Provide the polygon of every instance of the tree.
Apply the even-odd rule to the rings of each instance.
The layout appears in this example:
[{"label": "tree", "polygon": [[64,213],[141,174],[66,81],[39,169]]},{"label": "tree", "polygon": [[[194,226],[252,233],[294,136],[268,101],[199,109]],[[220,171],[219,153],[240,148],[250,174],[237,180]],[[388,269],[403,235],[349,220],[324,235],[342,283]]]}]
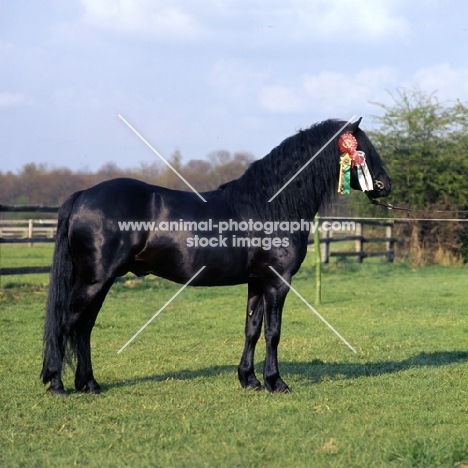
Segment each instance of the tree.
[{"label": "tree", "polygon": [[[394,105],[375,104],[384,110],[384,115],[375,118],[379,126],[376,130],[368,133],[381,158],[385,161],[392,180],[393,187],[390,202],[398,206],[405,206],[418,211],[417,218],[433,217],[436,210],[450,210],[446,217],[457,217],[457,210],[462,211],[468,209],[468,107],[459,101],[449,102],[440,102],[435,93],[426,94],[419,90],[399,90],[392,96]],[[412,247],[427,250],[432,260],[436,252],[442,249],[468,258],[468,236],[463,225],[450,223],[438,224],[421,222],[411,224],[405,235],[410,238]],[[436,217],[444,217],[439,212]]]},{"label": "tree", "polygon": [[383,116],[375,118],[380,125],[378,131],[368,132],[376,148],[387,165],[394,183],[393,198],[398,204],[405,203],[412,208],[417,209],[433,208],[438,206],[464,210],[468,203],[468,184],[465,179],[468,172],[468,108],[459,101],[440,103],[434,93],[428,95],[418,90],[399,90],[396,96],[392,96],[395,102],[393,106],[378,104],[385,112]]}]

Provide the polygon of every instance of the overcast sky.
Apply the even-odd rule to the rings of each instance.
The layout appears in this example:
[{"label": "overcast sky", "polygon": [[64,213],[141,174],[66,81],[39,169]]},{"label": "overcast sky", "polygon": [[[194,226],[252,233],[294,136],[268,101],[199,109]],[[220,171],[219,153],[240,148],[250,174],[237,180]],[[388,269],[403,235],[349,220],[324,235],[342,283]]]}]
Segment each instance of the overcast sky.
[{"label": "overcast sky", "polygon": [[119,118],[119,113],[130,123],[166,158],[179,149],[184,160],[202,159],[214,150],[247,151],[259,158],[297,130],[331,117],[347,120],[353,115],[363,116],[363,129],[373,127],[372,115],[381,112],[372,102],[392,103],[390,95],[400,87],[415,88],[428,92],[437,91],[438,100],[468,100],[468,1],[462,0],[183,0],[61,0],[22,1],[0,0],[0,170],[18,172],[25,163],[45,163],[50,167],[94,170],[111,161],[124,168],[152,162],[156,157]]}]

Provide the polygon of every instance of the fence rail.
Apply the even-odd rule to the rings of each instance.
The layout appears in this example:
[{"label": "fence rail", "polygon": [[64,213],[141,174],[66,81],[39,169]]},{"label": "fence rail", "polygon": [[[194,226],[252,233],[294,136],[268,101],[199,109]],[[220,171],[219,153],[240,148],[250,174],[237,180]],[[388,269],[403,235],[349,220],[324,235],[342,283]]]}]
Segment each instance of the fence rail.
[{"label": "fence rail", "polygon": [[55,236],[57,225],[57,220],[53,219],[28,219],[26,220],[0,220],[0,243],[31,243],[35,241],[48,242],[53,242]]},{"label": "fence rail", "polygon": [[[335,232],[331,229],[321,231],[320,239],[321,249],[321,257],[323,263],[329,263],[331,257],[356,257],[357,263],[362,263],[365,258],[382,256],[386,257],[388,262],[393,262],[395,257],[395,243],[400,242],[400,239],[394,236],[394,230],[395,222],[391,221],[369,220],[362,220],[350,218],[334,218],[329,217],[321,219],[331,222],[353,222],[355,227],[355,235],[349,235],[339,232]],[[355,247],[354,251],[331,251],[331,245],[338,242],[355,242]],[[364,227],[367,226],[385,228],[385,236],[381,237],[367,236],[364,235]],[[365,245],[372,243],[385,243],[385,250],[373,251],[365,251]],[[313,239],[308,242],[313,245]]]},{"label": "fence rail", "polygon": [[0,276],[15,275],[25,274],[42,273],[49,273],[51,269],[51,266],[37,266],[33,267],[10,267],[0,268]]},{"label": "fence rail", "polygon": [[19,206],[13,205],[0,205],[0,212],[41,212],[54,213],[58,212],[59,207],[55,206],[31,205],[23,205]]}]

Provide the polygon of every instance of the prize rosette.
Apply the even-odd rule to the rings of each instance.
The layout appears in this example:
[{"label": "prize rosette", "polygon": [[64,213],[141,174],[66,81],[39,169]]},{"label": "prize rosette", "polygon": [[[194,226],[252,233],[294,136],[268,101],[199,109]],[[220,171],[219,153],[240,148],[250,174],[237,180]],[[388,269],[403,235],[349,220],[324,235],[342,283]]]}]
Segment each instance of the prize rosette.
[{"label": "prize rosette", "polygon": [[365,160],[365,153],[357,150],[358,146],[358,143],[355,137],[350,133],[344,133],[339,138],[338,143],[338,147],[342,154],[340,161],[340,170],[338,188],[338,192],[341,194],[350,194],[351,168],[356,168],[359,182],[362,191],[369,191],[373,189],[373,184],[371,176]]},{"label": "prize rosette", "polygon": [[356,152],[358,145],[356,138],[350,133],[345,133],[340,136],[340,137],[338,141],[338,146],[341,152],[346,154],[346,153],[350,155],[351,156]]}]

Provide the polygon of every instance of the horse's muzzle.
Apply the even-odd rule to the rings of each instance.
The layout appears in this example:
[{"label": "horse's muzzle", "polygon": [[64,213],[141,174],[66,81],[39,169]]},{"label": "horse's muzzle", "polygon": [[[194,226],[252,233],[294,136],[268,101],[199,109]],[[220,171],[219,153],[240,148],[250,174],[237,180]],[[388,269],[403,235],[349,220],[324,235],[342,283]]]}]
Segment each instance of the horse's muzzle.
[{"label": "horse's muzzle", "polygon": [[387,183],[388,184],[386,184],[380,180],[375,179],[377,180],[374,180],[374,187],[372,191],[370,191],[366,192],[367,195],[373,198],[385,197],[389,195],[391,191],[391,183],[389,179]]}]

